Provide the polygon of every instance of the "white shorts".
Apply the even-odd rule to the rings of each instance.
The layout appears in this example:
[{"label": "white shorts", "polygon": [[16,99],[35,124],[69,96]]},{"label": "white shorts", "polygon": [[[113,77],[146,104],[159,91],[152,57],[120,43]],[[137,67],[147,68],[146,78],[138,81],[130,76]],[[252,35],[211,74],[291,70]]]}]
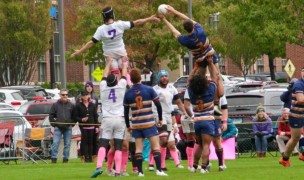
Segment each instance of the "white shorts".
[{"label": "white shorts", "polygon": [[[172,127],[173,129],[172,124],[172,115],[170,114],[162,114],[162,116],[163,120],[162,118],[162,124],[165,125],[167,125],[167,131],[172,131]],[[155,115],[155,119],[158,120],[158,115]]]},{"label": "white shorts", "polygon": [[111,69],[114,70],[121,69],[122,67],[122,57],[127,57],[127,53],[125,49],[122,49],[118,50],[112,50],[104,52],[104,56],[108,57],[106,56],[112,57],[113,61],[112,62]]},{"label": "white shorts", "polygon": [[183,132],[184,133],[193,133],[195,132],[194,125],[194,121],[191,121],[191,118],[185,119],[185,117],[183,114],[181,117],[181,124]]},{"label": "white shorts", "polygon": [[104,117],[102,123],[101,127],[102,129],[102,133],[101,137],[104,139],[124,139],[126,128],[124,117],[117,116],[115,117]]}]

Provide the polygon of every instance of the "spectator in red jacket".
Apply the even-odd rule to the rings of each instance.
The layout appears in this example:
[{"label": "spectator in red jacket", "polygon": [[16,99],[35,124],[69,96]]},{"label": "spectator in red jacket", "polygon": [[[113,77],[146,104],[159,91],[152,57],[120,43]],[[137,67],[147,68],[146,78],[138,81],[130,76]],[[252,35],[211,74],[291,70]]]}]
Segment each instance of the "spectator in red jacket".
[{"label": "spectator in red jacket", "polygon": [[[291,138],[291,134],[290,125],[288,120],[289,114],[289,108],[283,108],[282,111],[282,115],[279,119],[278,129],[277,131],[276,140],[278,144],[280,152],[283,153],[284,153],[286,149],[286,145],[285,142],[286,142]],[[297,145],[294,150],[293,153],[297,154],[298,152],[298,145]]]}]

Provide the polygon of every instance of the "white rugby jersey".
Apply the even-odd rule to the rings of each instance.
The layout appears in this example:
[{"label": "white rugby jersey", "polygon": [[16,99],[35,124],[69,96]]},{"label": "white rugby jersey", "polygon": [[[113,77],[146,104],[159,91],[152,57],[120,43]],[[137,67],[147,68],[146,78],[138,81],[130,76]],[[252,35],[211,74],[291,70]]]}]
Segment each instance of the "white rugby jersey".
[{"label": "white rugby jersey", "polygon": [[118,20],[120,21],[115,21],[111,24],[104,24],[97,28],[97,29],[93,37],[94,38],[99,41],[102,41],[103,47],[102,45],[104,53],[111,51],[115,51],[120,50],[125,51],[125,47],[123,39],[123,34],[126,29],[130,29],[131,27],[131,22],[129,21],[124,21]]},{"label": "white rugby jersey", "polygon": [[[173,102],[173,97],[178,94],[178,92],[176,88],[172,85],[167,84],[166,88],[163,88],[158,85],[155,85],[153,88],[156,92],[159,97],[160,102],[162,107],[162,110],[163,114],[172,114],[170,113],[174,110],[173,107],[172,100]],[[153,111],[156,112],[157,112],[155,105],[153,103]]]},{"label": "white rugby jersey", "polygon": [[124,116],[124,108],[123,103],[124,97],[126,90],[127,81],[124,79],[120,79],[117,85],[112,87],[108,87],[106,81],[107,80],[102,80],[100,84],[100,97],[102,105],[102,111],[103,117],[116,116]]}]

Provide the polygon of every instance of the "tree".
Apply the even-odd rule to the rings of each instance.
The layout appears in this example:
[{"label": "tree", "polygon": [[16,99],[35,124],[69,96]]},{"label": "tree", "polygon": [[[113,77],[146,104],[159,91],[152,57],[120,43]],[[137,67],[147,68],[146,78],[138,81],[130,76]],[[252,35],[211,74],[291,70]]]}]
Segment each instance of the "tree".
[{"label": "tree", "polygon": [[[234,63],[242,72],[245,78],[247,74],[249,69],[255,62],[258,55],[257,46],[252,46],[253,42],[252,40],[244,35],[238,34],[236,30],[229,20],[222,18],[219,27],[219,35],[220,33],[222,40],[227,43],[225,43],[225,49],[224,53],[226,57],[230,58]],[[225,16],[225,12],[221,14],[223,14],[224,18]]]},{"label": "tree", "polygon": [[[289,6],[289,3],[286,1],[270,0],[229,0],[229,7],[234,6],[238,8],[231,8],[230,19],[233,23],[233,25],[237,31],[238,34],[243,35],[253,41],[251,47],[257,46],[257,51],[260,55],[267,54],[269,58],[269,67],[272,80],[275,79],[274,68],[273,61],[275,57],[285,57],[285,46],[286,42],[294,42],[296,37],[299,33],[299,29],[294,27],[296,27],[295,20],[295,16],[291,16],[290,12],[286,10]],[[227,1],[223,1],[221,2],[227,3]]]},{"label": "tree", "polygon": [[48,0],[32,1],[26,1],[6,0],[0,2],[0,19],[1,23],[0,30],[0,69],[1,75],[0,82],[0,86],[25,84],[25,83],[30,81],[33,76],[32,72],[35,72],[39,58],[47,51],[49,45],[50,35],[49,1]]}]

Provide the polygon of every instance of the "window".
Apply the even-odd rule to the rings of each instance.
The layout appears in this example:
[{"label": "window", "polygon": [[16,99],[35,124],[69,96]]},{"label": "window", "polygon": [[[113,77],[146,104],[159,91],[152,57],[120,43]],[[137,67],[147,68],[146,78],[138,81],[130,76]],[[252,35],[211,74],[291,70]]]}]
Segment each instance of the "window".
[{"label": "window", "polygon": [[286,58],[282,58],[282,69],[283,71],[285,67],[287,63],[287,62]]},{"label": "window", "polygon": [[263,66],[264,64],[262,60],[262,58],[258,58],[260,59],[257,59],[257,65],[259,66]]},{"label": "window", "polygon": [[258,66],[257,69],[257,73],[261,73],[264,72],[264,66]]},{"label": "window", "polygon": [[38,67],[38,81],[41,82],[45,82],[46,80],[46,63],[45,56],[41,56],[40,60],[39,58]]}]

